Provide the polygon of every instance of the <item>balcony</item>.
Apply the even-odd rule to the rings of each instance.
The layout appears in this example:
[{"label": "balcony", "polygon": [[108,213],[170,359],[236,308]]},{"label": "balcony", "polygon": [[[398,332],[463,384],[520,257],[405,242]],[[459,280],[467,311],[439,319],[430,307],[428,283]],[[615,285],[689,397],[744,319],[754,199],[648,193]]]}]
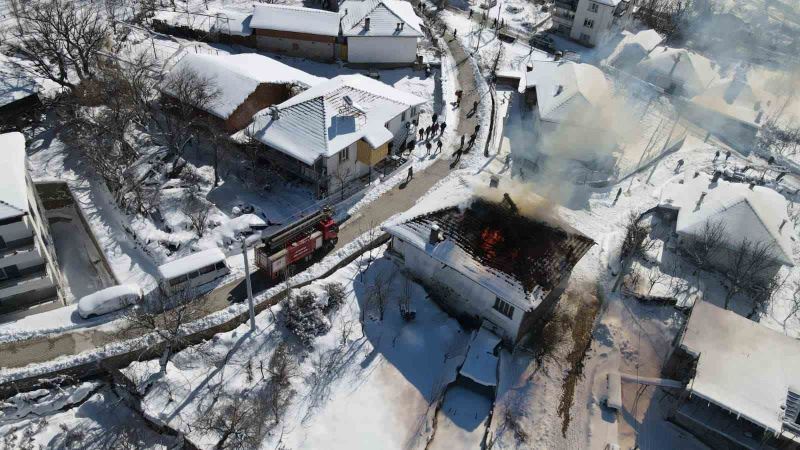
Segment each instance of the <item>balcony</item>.
[{"label": "balcony", "polygon": [[56,285],[47,270],[46,265],[42,264],[34,267],[24,269],[20,271],[20,276],[0,281],[0,299],[2,299],[35,290],[52,287]]}]

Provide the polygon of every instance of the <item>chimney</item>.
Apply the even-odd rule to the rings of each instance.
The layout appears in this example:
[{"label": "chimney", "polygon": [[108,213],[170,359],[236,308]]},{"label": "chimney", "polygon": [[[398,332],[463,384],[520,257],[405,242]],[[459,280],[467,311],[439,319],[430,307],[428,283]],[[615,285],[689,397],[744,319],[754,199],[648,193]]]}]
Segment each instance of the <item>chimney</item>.
[{"label": "chimney", "polygon": [[440,228],[437,224],[433,224],[430,229],[429,242],[430,244],[434,245],[441,241],[442,239]]},{"label": "chimney", "polygon": [[563,52],[561,51],[556,51],[554,54],[554,61],[560,61],[563,55]]},{"label": "chimney", "polygon": [[504,193],[503,196],[502,204],[510,210],[515,215],[519,213],[519,211],[516,205],[513,201],[508,193]]},{"label": "chimney", "polygon": [[274,106],[273,106],[269,108],[269,113],[271,117],[272,120],[278,120],[280,116],[280,111],[278,107]]},{"label": "chimney", "polygon": [[368,30],[369,30],[370,26],[370,18],[368,17],[367,16],[364,20],[364,28]]},{"label": "chimney", "polygon": [[396,25],[396,31],[398,32],[402,30],[402,22],[398,22]]},{"label": "chimney", "polygon": [[348,10],[346,7],[344,10],[344,15],[342,16],[346,16],[348,14]]},{"label": "chimney", "polygon": [[707,194],[707,192],[703,191],[705,192],[702,192],[700,197],[696,205],[696,208],[699,208],[702,203],[704,199]]},{"label": "chimney", "polygon": [[526,66],[526,72],[532,72],[533,68],[534,68],[532,63],[528,63]]},{"label": "chimney", "polygon": [[721,171],[715,171],[712,179],[712,183],[714,183],[718,182],[719,178],[721,177],[722,173]]},{"label": "chimney", "polygon": [[782,231],[782,228],[786,225],[787,221],[787,219],[783,219],[783,220],[779,228],[779,231]]},{"label": "chimney", "polygon": [[497,188],[499,185],[499,177],[496,175],[492,175],[490,178],[489,188]]},{"label": "chimney", "polygon": [[754,190],[755,184],[754,182],[750,182],[748,187],[750,190]]}]

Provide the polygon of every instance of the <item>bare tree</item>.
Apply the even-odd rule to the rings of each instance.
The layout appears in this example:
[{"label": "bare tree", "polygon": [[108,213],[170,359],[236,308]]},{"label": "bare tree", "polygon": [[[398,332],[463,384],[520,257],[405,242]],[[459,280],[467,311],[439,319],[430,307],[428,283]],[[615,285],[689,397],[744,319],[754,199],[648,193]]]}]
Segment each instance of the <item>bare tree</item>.
[{"label": "bare tree", "polygon": [[203,237],[208,227],[209,222],[208,220],[212,207],[211,203],[195,195],[191,195],[187,202],[186,211],[186,215],[190,222],[192,227],[197,233],[199,237]]},{"label": "bare tree", "polygon": [[[143,304],[130,309],[125,316],[120,329],[117,333],[119,339],[128,339],[147,335],[151,336],[145,351],[154,351],[158,349],[161,353],[160,361],[161,373],[166,372],[167,364],[175,352],[187,347],[190,343],[185,327],[189,323],[209,313],[196,298],[193,291],[187,289],[170,296],[165,295],[155,292],[146,298]],[[200,349],[198,345],[192,349]]]},{"label": "bare tree", "polygon": [[209,126],[209,117],[203,111],[208,109],[218,100],[220,92],[214,81],[188,68],[183,68],[169,74],[162,86],[162,91],[166,93],[161,102],[163,113],[156,122],[161,127],[161,138],[169,153],[175,160],[176,167],[188,145],[198,137],[198,131],[207,130]]},{"label": "bare tree", "polygon": [[709,220],[704,223],[703,228],[698,235],[685,246],[685,250],[692,260],[699,268],[706,269],[717,257],[722,248],[725,235],[725,224],[721,221],[713,221]]},{"label": "bare tree", "polygon": [[99,51],[108,43],[109,31],[108,24],[98,5],[64,0],[35,0],[23,2],[14,2],[14,6],[11,10],[15,23],[11,31],[11,38],[7,43],[12,51],[26,56],[33,64],[19,66],[27,70],[31,68],[37,75],[73,89],[78,85],[72,81],[77,79],[79,83],[94,76]]},{"label": "bare tree", "polygon": [[402,317],[406,317],[407,313],[410,311],[410,307],[412,291],[412,284],[410,279],[404,276],[402,282],[403,283],[402,290],[398,298],[398,305],[399,311]]},{"label": "bare tree", "polygon": [[658,266],[652,268],[647,272],[647,276],[648,288],[647,295],[650,296],[654,287],[662,282],[666,275],[662,272]]},{"label": "bare tree", "polygon": [[792,296],[790,300],[791,304],[790,303],[789,311],[787,315],[783,321],[784,327],[790,318],[797,317],[800,310],[800,282],[795,282],[793,291]]},{"label": "bare tree", "polygon": [[760,241],[752,241],[745,238],[733,249],[729,253],[727,268],[724,274],[728,283],[728,291],[724,301],[724,307],[728,310],[730,301],[734,296],[744,291],[762,288],[769,284],[773,271],[780,265],[774,261],[772,255],[774,244]]},{"label": "bare tree", "polygon": [[350,167],[345,167],[341,163],[337,165],[337,168],[333,175],[336,181],[339,188],[340,194],[340,200],[344,200],[345,188],[348,182],[350,181],[351,169]]},{"label": "bare tree", "polygon": [[213,449],[224,450],[246,450],[258,448],[268,429],[263,413],[267,411],[267,403],[264,392],[268,389],[265,382],[255,388],[235,396],[225,395],[204,413],[194,427],[206,434],[213,434],[220,437]]},{"label": "bare tree", "polygon": [[369,288],[369,304],[373,305],[378,309],[380,322],[384,320],[384,316],[390,293],[391,282],[393,277],[394,272],[390,275],[380,271],[374,278],[372,283]]}]

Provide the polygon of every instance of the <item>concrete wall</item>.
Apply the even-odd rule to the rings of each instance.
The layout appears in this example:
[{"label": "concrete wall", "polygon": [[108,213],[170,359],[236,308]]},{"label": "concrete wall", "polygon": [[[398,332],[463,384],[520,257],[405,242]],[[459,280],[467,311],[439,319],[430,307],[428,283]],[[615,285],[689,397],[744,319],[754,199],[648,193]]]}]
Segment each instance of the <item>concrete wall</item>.
[{"label": "concrete wall", "polygon": [[515,342],[525,313],[528,308],[526,299],[500,298],[515,307],[512,319],[510,319],[493,308],[497,295],[471,278],[431,257],[420,249],[398,238],[392,238],[392,257],[414,278],[419,280],[432,291],[442,307],[455,316],[468,323],[479,324],[484,318],[496,326],[495,332],[508,342]]},{"label": "concrete wall", "polygon": [[[570,36],[574,40],[593,46],[597,45],[604,32],[609,29],[613,21],[614,7],[609,6],[589,0],[580,0],[578,4]],[[584,25],[585,19],[590,19],[594,21],[593,26],[590,28]],[[597,4],[597,13],[590,10],[593,4]],[[589,35],[589,40],[580,39],[582,34]]]},{"label": "concrete wall", "polygon": [[416,59],[417,49],[417,38],[413,37],[382,37],[378,36],[352,37],[347,37],[348,55],[348,61],[355,63],[414,63]]}]

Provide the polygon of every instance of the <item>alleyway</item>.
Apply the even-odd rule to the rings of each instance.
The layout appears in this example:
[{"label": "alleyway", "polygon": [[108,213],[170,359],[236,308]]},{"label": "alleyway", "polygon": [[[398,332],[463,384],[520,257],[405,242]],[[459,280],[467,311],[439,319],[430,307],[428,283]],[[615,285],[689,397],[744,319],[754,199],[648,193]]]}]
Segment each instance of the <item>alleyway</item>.
[{"label": "alleyway", "polygon": [[[409,209],[435,184],[450,173],[453,153],[457,148],[444,149],[440,158],[423,171],[414,174],[412,181],[406,185],[402,184],[388,191],[367,206],[343,225],[340,231],[337,249],[342,247],[369,230],[377,226],[395,214]],[[467,139],[474,132],[478,114],[469,114],[474,102],[488,101],[488,96],[482,100],[478,91],[473,69],[468,56],[459,42],[448,34],[445,39],[457,68],[458,89],[463,91],[456,136],[466,135]],[[471,152],[481,152],[484,150],[476,145]],[[449,103],[445,108],[454,108]]]}]

